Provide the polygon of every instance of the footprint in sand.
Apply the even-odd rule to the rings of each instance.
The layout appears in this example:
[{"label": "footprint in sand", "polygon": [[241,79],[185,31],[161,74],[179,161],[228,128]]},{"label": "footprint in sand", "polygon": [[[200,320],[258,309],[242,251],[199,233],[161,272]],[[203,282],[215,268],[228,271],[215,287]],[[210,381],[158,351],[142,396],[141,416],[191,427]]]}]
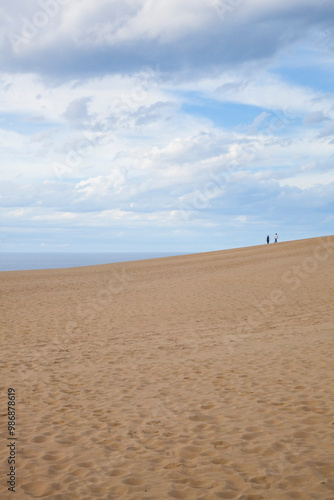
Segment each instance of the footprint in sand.
[{"label": "footprint in sand", "polygon": [[[216,492],[216,494],[217,498],[226,499],[233,499],[237,497],[238,496],[238,492],[231,490],[227,490],[220,492]],[[247,496],[247,500],[251,497]]]},{"label": "footprint in sand", "polygon": [[225,441],[220,440],[222,441],[215,441],[210,443],[216,448],[223,449],[228,449],[232,446],[227,442]]},{"label": "footprint in sand", "polygon": [[134,476],[130,476],[123,479],[122,483],[127,484],[125,485],[136,486],[140,485],[144,482],[139,478]]},{"label": "footprint in sand", "polygon": [[32,439],[32,442],[37,443],[44,443],[48,438],[47,436],[43,435],[39,436],[38,436]]},{"label": "footprint in sand", "polygon": [[266,488],[264,489],[269,489],[271,485],[271,484],[266,476],[257,476],[259,477],[254,477],[250,479],[250,481],[259,487]]},{"label": "footprint in sand", "polygon": [[48,453],[42,456],[42,459],[48,461],[55,461],[59,460],[60,457],[56,454],[52,452]]},{"label": "footprint in sand", "polygon": [[193,497],[193,490],[186,488],[188,489],[180,490],[175,490],[175,489],[168,492],[168,496],[178,499],[192,499]]},{"label": "footprint in sand", "polygon": [[35,498],[48,496],[52,494],[52,490],[51,485],[46,484],[45,482],[39,481],[33,481],[22,485],[23,490],[24,490],[27,495]]},{"label": "footprint in sand", "polygon": [[168,469],[173,469],[177,468],[181,466],[181,463],[177,463],[176,462],[172,463],[169,463],[164,466],[163,465],[163,469],[170,470]]}]

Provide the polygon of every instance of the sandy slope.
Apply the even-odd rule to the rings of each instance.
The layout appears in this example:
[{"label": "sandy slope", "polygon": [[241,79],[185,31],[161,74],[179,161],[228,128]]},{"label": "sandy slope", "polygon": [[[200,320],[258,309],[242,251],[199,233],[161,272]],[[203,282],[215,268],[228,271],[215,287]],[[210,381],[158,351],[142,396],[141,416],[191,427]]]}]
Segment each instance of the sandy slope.
[{"label": "sandy slope", "polygon": [[[0,273],[1,303],[1,420],[1,498],[98,499],[294,499],[334,499],[333,338],[333,282],[334,236],[219,252],[72,269]],[[8,472],[7,387],[15,387],[17,420],[16,470],[17,474],[16,494],[6,493],[6,476]]]}]

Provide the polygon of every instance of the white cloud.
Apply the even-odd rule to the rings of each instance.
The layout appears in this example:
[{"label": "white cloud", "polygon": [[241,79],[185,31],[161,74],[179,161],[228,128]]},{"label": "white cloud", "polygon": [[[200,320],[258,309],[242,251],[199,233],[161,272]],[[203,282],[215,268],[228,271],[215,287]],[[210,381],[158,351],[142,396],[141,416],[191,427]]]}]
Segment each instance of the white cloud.
[{"label": "white cloud", "polygon": [[324,114],[322,111],[316,111],[312,113],[311,113],[304,117],[303,123],[306,125],[311,125],[323,122],[324,121],[328,120],[330,119],[326,116]]},{"label": "white cloud", "polygon": [[84,128],[88,126],[93,118],[93,115],[90,114],[88,110],[88,106],[93,97],[89,96],[87,97],[83,97],[75,99],[70,102],[64,114],[64,116],[68,121],[70,125],[76,128]]},{"label": "white cloud", "polygon": [[329,137],[333,137],[334,135],[334,120],[330,121],[319,134],[319,137],[322,138]]},{"label": "white cloud", "polygon": [[281,114],[277,115],[279,119],[283,116],[288,123],[295,113],[303,115],[307,113],[312,116],[319,116],[329,112],[333,115],[333,96],[328,96],[324,95],[319,91],[291,84],[284,81],[280,77],[271,75],[265,71],[260,70],[242,78],[236,76],[234,80],[230,78],[228,82],[221,85],[217,88],[216,93],[217,98],[221,100],[255,106],[272,110],[278,110]]}]

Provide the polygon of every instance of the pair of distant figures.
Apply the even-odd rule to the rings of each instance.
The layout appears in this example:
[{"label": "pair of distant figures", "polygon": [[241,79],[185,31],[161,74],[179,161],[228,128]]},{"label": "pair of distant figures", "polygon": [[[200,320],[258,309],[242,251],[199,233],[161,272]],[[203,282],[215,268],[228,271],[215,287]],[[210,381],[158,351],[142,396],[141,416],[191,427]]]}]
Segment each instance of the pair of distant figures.
[{"label": "pair of distant figures", "polygon": [[[277,243],[278,239],[278,236],[276,232],[274,238],[274,243]],[[267,244],[271,243],[270,242],[270,237],[268,234],[267,239]]]}]

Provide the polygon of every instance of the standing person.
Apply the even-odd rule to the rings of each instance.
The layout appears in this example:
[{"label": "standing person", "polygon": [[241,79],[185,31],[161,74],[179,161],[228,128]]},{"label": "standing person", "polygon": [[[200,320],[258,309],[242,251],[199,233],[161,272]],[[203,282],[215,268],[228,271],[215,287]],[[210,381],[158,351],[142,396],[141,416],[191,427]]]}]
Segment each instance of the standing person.
[{"label": "standing person", "polygon": [[274,243],[277,243],[278,239],[278,236],[276,232],[274,238]]},{"label": "standing person", "polygon": [[268,234],[266,241],[267,239],[267,244],[269,244],[270,240],[270,238]]}]

